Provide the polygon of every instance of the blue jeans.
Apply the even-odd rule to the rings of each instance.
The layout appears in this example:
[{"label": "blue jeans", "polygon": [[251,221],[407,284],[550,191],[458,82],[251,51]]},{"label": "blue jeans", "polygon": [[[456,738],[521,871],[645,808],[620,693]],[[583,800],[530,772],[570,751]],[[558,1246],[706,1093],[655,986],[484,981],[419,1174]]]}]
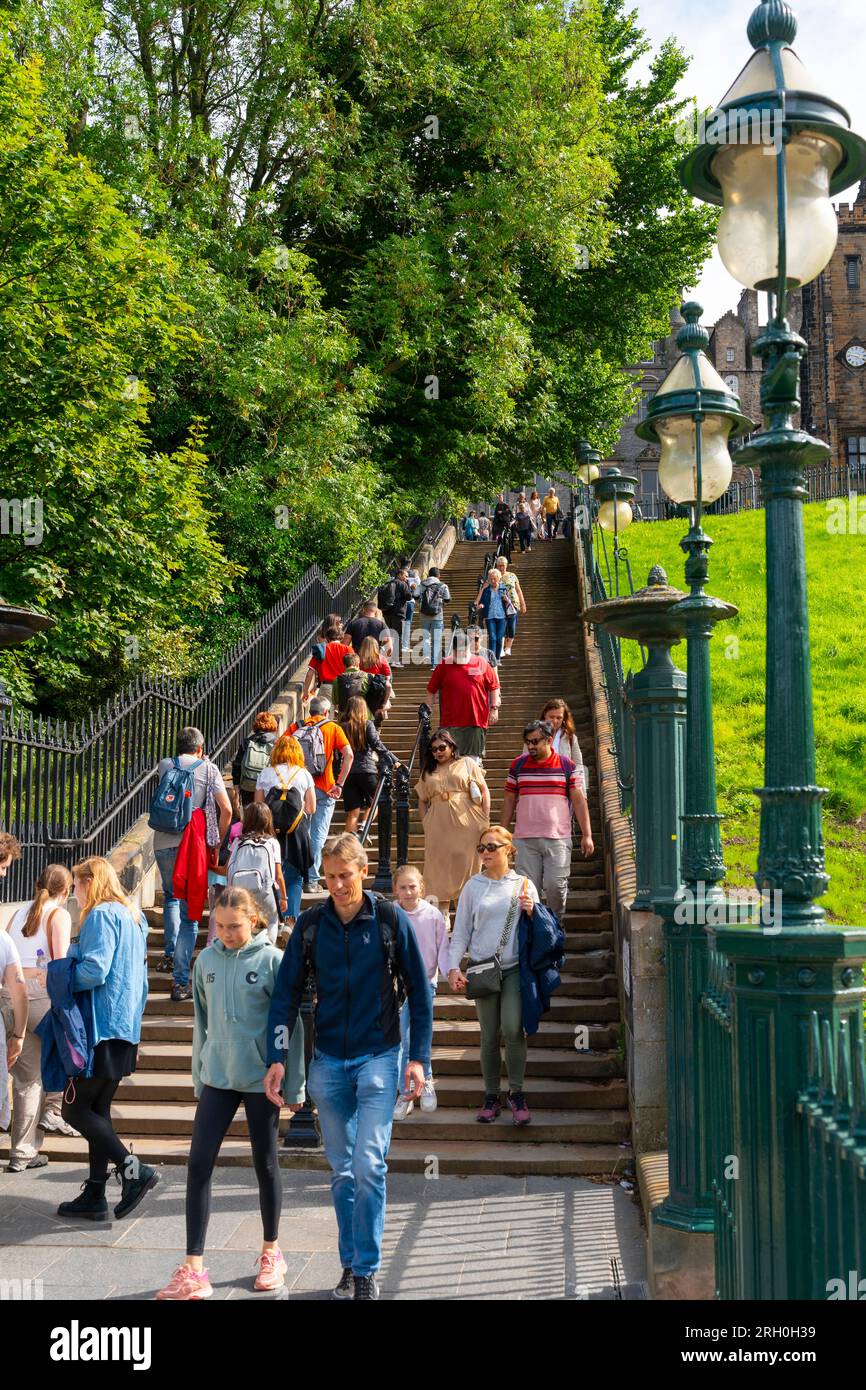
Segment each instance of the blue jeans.
[{"label": "blue jeans", "polygon": [[317,1107],[325,1154],[332,1172],[331,1183],[332,1198],[337,1219],[340,1262],[357,1276],[373,1274],[379,1269],[385,1215],[387,1155],[390,1142],[397,1082],[399,1046],[382,1053],[347,1059],[331,1058],[315,1050],[308,1074],[307,1088]]},{"label": "blue jeans", "polygon": [[486,623],[490,648],[494,653],[497,659],[501,658],[506,625],[505,617],[497,619],[487,618]]},{"label": "blue jeans", "polygon": [[423,636],[423,658],[425,663],[429,661],[434,669],[442,660],[442,646],[444,627],[444,619],[422,616],[421,621]]},{"label": "blue jeans", "polygon": [[173,874],[179,846],[156,850],[156,858],[161,877],[164,897],[164,953],[174,961],[173,983],[183,986],[188,986],[190,966],[197,938],[198,922],[189,920],[186,902],[174,896],[172,888]]},{"label": "blue jeans", "polygon": [[286,886],[287,904],[287,916],[296,919],[300,915],[303,884],[303,876],[294,865],[283,861],[282,868]]},{"label": "blue jeans", "polygon": [[331,822],[336,805],[336,800],[316,786],[316,809],[311,819],[309,829],[313,862],[308,881],[313,885],[320,877],[322,848],[328,837]]},{"label": "blue jeans", "polygon": [[[401,1094],[404,1089],[404,1077],[405,1069],[411,1059],[409,1053],[410,1014],[408,999],[406,1000],[401,1008],[400,1017],[401,1040],[398,1070],[398,1090]],[[425,1074],[428,1079],[432,1079],[432,1065],[428,1065]],[[436,987],[431,981],[430,987],[432,996],[435,1002]]]},{"label": "blue jeans", "polygon": [[401,638],[403,647],[408,647],[411,642],[411,629],[415,606],[415,601],[413,597],[407,601],[405,618],[402,625],[402,629]]}]

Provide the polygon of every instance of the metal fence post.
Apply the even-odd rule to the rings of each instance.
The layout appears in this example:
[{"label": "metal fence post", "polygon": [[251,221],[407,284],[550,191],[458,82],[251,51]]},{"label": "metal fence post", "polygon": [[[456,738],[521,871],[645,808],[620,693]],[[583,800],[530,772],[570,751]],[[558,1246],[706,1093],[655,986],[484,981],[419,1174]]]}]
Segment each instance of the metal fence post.
[{"label": "metal fence post", "polygon": [[847,1277],[849,1271],[834,1268],[841,1247],[832,1230],[823,1232],[810,1221],[810,1194],[818,1181],[821,1209],[834,1212],[834,1227],[854,1216],[844,1209],[834,1175],[825,1165],[810,1165],[809,1147],[798,1105],[807,1084],[813,1013],[834,1040],[843,1019],[852,1038],[862,1038],[863,964],[866,954],[866,929],[779,928],[782,914],[778,896],[762,899],[762,928],[716,928],[716,941],[730,962],[732,1010],[734,1159],[737,1167],[737,1299],[790,1300],[827,1297],[827,1291],[814,1288],[813,1267],[824,1268],[825,1277]]},{"label": "metal fence post", "polygon": [[408,768],[402,764],[394,770],[396,823],[396,864],[398,868],[408,863],[409,859],[410,780]]},{"label": "metal fence post", "polygon": [[392,832],[392,806],[393,802],[391,780],[391,776],[386,776],[383,781],[378,810],[377,826],[378,848],[378,866],[373,886],[374,892],[389,893],[393,890],[393,883],[390,859]]}]

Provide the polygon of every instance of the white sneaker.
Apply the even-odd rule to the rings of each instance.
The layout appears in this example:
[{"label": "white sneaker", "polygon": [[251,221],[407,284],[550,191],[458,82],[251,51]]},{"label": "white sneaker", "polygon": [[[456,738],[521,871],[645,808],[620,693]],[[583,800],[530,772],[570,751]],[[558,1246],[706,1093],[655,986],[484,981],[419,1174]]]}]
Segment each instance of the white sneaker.
[{"label": "white sneaker", "polygon": [[399,1121],[408,1117],[414,1109],[414,1100],[408,1100],[401,1096],[396,1102],[393,1115],[394,1121]]},{"label": "white sneaker", "polygon": [[427,1113],[434,1112],[437,1108],[438,1102],[433,1077],[426,1079],[422,1093],[420,1097],[420,1107],[422,1111]]}]

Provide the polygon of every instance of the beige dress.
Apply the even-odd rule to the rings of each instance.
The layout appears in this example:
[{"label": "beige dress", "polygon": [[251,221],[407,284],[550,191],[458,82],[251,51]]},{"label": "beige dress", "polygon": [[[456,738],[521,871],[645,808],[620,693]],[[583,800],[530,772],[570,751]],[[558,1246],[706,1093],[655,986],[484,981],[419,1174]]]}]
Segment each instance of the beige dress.
[{"label": "beige dress", "polygon": [[480,871],[480,860],[476,851],[480,831],[489,824],[489,816],[484,813],[481,803],[473,801],[469,789],[474,781],[483,793],[486,786],[483,772],[471,758],[459,757],[421,777],[415,787],[419,801],[426,803],[427,809],[423,824],[425,839],[424,875],[426,895],[434,896],[442,902],[456,900],[468,879]]}]

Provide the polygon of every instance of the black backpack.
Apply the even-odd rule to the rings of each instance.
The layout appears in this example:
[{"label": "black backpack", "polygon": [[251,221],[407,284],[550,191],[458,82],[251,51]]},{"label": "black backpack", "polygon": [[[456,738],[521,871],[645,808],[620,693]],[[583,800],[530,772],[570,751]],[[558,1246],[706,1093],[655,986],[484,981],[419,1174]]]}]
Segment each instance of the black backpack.
[{"label": "black backpack", "polygon": [[371,714],[375,714],[386,702],[388,695],[388,680],[383,674],[373,673],[369,675],[365,697],[368,708]]},{"label": "black backpack", "polygon": [[[385,965],[396,1001],[398,1015],[407,994],[404,979],[400,971],[396,948],[397,919],[394,904],[376,893],[372,893],[376,903],[376,914]],[[297,925],[303,932],[303,953],[305,972],[305,983],[314,996],[316,992],[315,952],[316,935],[325,904],[321,903],[305,911]]]},{"label": "black backpack", "polygon": [[424,585],[421,595],[420,606],[421,615],[437,617],[442,614],[443,606],[443,597],[444,587],[440,581]]},{"label": "black backpack", "polygon": [[379,588],[377,596],[379,608],[384,611],[393,610],[397,604],[398,592],[398,587],[396,578],[392,578],[386,584]]},{"label": "black backpack", "polygon": [[275,831],[287,834],[293,833],[303,818],[303,796],[300,790],[294,783],[288,786],[283,785],[281,768],[277,766],[275,770],[280,783],[268,791],[265,802],[271,812]]}]

